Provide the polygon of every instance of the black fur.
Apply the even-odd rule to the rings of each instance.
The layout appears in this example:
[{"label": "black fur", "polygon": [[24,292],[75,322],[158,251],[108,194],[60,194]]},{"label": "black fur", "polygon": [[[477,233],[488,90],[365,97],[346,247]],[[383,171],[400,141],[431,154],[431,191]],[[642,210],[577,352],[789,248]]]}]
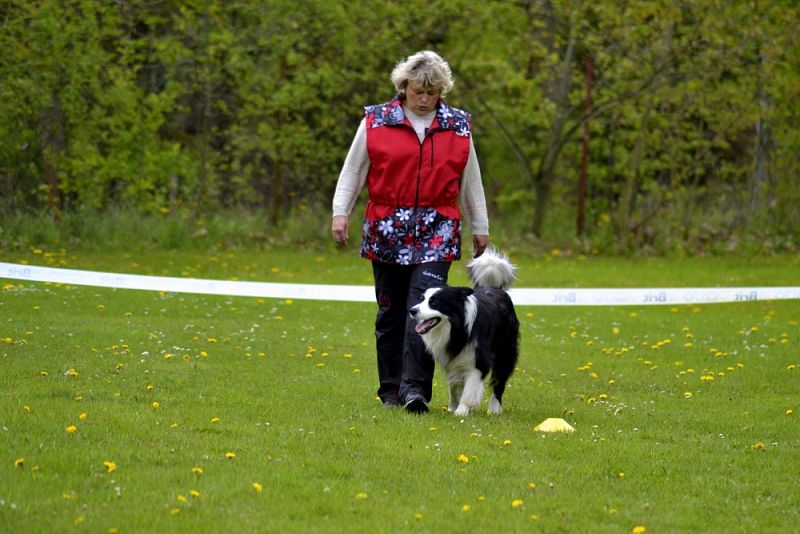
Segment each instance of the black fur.
[{"label": "black fur", "polygon": [[[490,384],[495,398],[501,403],[507,382],[515,369],[519,353],[519,323],[511,298],[504,290],[491,288],[444,287],[433,292],[427,300],[427,308],[446,317],[450,324],[450,334],[445,346],[444,354],[434,354],[434,358],[448,371],[448,364],[456,359],[470,345],[475,348],[475,368],[479,371],[482,380],[491,373]],[[468,323],[468,298],[473,295],[477,311],[470,330]],[[418,306],[411,309],[411,315],[416,319],[421,320]],[[451,401],[451,409],[455,406]]]}]

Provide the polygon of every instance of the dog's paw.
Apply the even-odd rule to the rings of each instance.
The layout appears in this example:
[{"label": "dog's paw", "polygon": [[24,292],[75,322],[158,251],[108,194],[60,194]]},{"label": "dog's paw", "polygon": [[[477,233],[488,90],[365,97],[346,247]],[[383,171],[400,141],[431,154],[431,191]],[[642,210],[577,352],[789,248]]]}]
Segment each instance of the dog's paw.
[{"label": "dog's paw", "polygon": [[453,411],[454,415],[459,416],[465,416],[469,415],[470,411],[470,410],[466,405],[462,404],[460,404],[457,409]]},{"label": "dog's paw", "polygon": [[502,404],[498,401],[493,394],[489,404],[488,409],[488,413],[495,415],[501,414],[503,410]]}]

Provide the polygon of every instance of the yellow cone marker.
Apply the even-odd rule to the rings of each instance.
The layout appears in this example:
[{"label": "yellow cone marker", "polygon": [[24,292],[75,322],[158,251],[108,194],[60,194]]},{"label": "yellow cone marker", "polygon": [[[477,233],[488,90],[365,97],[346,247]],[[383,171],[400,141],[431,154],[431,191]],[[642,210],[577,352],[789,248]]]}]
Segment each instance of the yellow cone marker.
[{"label": "yellow cone marker", "polygon": [[534,431],[545,432],[574,432],[575,429],[563,419],[559,418],[549,418],[544,421],[534,428]]}]

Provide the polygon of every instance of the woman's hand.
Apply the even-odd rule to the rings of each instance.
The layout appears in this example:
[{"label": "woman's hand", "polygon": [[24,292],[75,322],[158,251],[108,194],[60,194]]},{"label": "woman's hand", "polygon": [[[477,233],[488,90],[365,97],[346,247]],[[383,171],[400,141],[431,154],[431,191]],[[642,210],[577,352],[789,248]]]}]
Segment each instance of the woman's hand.
[{"label": "woman's hand", "polygon": [[489,235],[473,235],[473,243],[474,257],[478,257],[483,254],[483,253],[489,244]]},{"label": "woman's hand", "polygon": [[332,220],[332,232],[334,240],[340,245],[344,246],[347,245],[349,236],[348,227],[348,217],[343,215],[334,216]]}]

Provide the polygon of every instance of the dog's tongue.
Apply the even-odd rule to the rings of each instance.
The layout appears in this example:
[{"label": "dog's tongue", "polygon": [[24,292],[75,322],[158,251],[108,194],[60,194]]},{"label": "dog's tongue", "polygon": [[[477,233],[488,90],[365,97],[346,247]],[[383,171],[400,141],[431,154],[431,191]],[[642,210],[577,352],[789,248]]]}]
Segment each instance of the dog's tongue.
[{"label": "dog's tongue", "polygon": [[434,318],[435,319],[430,319],[416,324],[415,331],[419,334],[423,334],[430,330],[437,322],[438,324],[438,319]]}]

